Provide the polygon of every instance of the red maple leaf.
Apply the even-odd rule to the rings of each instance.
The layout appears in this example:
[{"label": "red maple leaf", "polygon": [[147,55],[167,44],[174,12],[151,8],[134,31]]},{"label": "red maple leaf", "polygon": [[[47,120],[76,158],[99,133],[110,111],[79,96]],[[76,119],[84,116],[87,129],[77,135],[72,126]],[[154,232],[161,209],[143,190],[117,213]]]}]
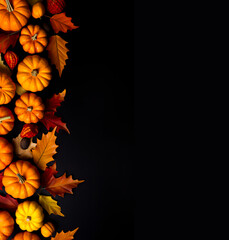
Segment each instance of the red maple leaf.
[{"label": "red maple leaf", "polygon": [[1,195],[0,196],[0,208],[6,210],[13,212],[16,211],[16,210],[18,206],[18,201],[10,196],[10,195],[7,194],[5,197]]}]

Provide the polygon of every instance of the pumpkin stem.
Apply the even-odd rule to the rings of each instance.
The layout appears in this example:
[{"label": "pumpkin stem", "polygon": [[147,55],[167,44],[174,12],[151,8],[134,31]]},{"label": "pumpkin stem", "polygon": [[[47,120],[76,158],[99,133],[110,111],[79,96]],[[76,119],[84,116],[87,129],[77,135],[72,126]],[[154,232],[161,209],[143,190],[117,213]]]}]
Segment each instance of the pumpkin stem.
[{"label": "pumpkin stem", "polygon": [[15,9],[13,9],[11,4],[9,0],[5,0],[5,1],[7,5],[7,9],[10,13],[11,12]]},{"label": "pumpkin stem", "polygon": [[11,119],[11,116],[7,116],[0,118],[0,123],[2,123],[2,121],[6,120]]},{"label": "pumpkin stem", "polygon": [[26,221],[29,221],[27,222],[31,221],[31,216],[27,216]]},{"label": "pumpkin stem", "polygon": [[35,35],[30,38],[34,41],[35,40],[37,40],[37,34],[38,36],[37,32]]},{"label": "pumpkin stem", "polygon": [[18,173],[17,176],[19,179],[19,183],[23,184],[24,182],[25,184],[25,179],[22,175]]},{"label": "pumpkin stem", "polygon": [[39,70],[35,69],[31,72],[32,76],[35,76],[36,77],[38,73],[38,71]]},{"label": "pumpkin stem", "polygon": [[30,105],[28,108],[27,106],[27,111],[31,112],[33,109],[32,105],[31,107]]}]

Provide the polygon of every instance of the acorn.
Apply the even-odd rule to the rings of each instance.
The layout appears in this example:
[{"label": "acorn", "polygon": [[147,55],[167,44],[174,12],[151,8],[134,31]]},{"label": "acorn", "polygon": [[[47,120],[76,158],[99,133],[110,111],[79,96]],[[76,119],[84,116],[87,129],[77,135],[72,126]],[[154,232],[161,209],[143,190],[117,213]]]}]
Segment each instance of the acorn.
[{"label": "acorn", "polygon": [[19,58],[17,54],[12,51],[7,51],[5,55],[4,54],[4,58],[6,62],[12,71],[14,69],[18,62]]},{"label": "acorn", "polygon": [[65,1],[63,0],[47,0],[47,10],[52,14],[57,14],[62,12],[66,5]]}]

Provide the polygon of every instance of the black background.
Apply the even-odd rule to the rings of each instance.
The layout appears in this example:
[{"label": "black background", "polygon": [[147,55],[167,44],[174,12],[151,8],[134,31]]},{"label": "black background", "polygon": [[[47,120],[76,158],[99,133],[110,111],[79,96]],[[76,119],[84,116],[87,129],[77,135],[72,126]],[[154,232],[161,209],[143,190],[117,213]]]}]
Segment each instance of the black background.
[{"label": "black background", "polygon": [[[57,163],[57,169],[61,175],[65,172],[72,174],[74,178],[86,180],[74,191],[74,195],[66,194],[64,198],[57,197],[62,210],[66,217],[53,216],[49,217],[56,223],[58,232],[72,230],[79,226],[79,230],[75,235],[77,239],[83,240],[120,239],[134,239],[134,194],[138,190],[134,188],[136,180],[132,173],[134,152],[133,91],[133,3],[129,1],[92,1],[66,0],[66,15],[71,17],[75,25],[80,25],[79,29],[58,34],[68,42],[67,46],[69,50],[67,63],[60,79],[55,69],[53,73],[53,77],[50,86],[39,94],[44,99],[66,88],[67,92],[65,99],[57,113],[66,122],[71,134],[61,130],[57,136],[58,152],[54,157]],[[15,137],[18,133],[17,126],[8,137]],[[20,50],[21,46],[17,45],[18,51],[21,51],[20,60],[26,55]]]}]

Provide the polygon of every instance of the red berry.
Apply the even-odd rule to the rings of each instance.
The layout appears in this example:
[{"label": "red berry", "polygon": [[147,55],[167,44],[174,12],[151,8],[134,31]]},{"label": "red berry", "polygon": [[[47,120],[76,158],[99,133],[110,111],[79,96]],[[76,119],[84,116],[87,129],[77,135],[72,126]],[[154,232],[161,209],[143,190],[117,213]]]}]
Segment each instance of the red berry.
[{"label": "red berry", "polygon": [[65,1],[63,0],[47,0],[47,10],[52,14],[57,14],[63,11],[63,10],[66,5]]},{"label": "red berry", "polygon": [[14,69],[18,62],[18,58],[19,59],[17,54],[12,51],[7,51],[5,55],[4,54],[4,58],[6,62],[12,71]]}]

